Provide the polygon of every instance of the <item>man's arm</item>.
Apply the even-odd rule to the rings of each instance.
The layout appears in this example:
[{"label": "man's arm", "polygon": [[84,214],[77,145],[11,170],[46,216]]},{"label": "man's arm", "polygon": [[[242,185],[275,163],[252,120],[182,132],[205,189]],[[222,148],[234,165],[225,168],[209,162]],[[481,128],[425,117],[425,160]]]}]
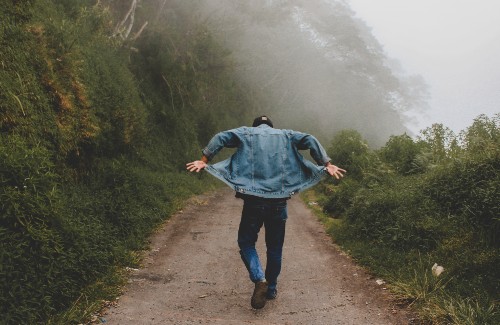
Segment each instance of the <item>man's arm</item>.
[{"label": "man's arm", "polygon": [[293,132],[291,138],[293,145],[299,150],[309,150],[311,157],[315,160],[318,165],[324,165],[326,168],[326,165],[330,160],[325,150],[316,138],[312,135],[296,131],[291,131]]},{"label": "man's arm", "polygon": [[193,171],[198,172],[207,167],[207,164],[222,148],[227,147],[231,148],[236,147],[239,143],[239,139],[237,135],[238,128],[232,130],[224,131],[217,134],[211,139],[206,147],[202,151],[202,156],[201,160],[194,161],[186,164],[188,171],[193,172]]},{"label": "man's arm", "polygon": [[331,164],[330,159],[327,154],[325,150],[316,138],[312,135],[300,132],[294,131],[292,138],[292,141],[296,147],[300,150],[305,150],[309,149],[312,158],[316,161],[318,165],[324,165],[328,174],[338,179],[342,178],[346,170],[342,169],[335,165]]},{"label": "man's arm", "polygon": [[211,161],[214,156],[224,147],[228,148],[232,148],[237,147],[240,142],[238,135],[241,131],[241,127],[237,129],[234,129],[220,132],[213,137],[202,151],[203,156],[207,158],[206,162]]}]

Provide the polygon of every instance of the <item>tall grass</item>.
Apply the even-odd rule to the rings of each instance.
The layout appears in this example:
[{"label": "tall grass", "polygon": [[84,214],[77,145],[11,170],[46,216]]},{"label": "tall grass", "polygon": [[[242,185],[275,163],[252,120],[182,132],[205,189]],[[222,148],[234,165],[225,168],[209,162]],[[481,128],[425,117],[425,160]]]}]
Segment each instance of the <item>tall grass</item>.
[{"label": "tall grass", "polygon": [[[362,263],[369,266],[374,272],[390,280],[393,290],[420,311],[423,318],[439,323],[474,324],[499,324],[498,307],[500,256],[498,236],[500,228],[499,216],[500,178],[500,140],[499,115],[489,118],[481,114],[471,126],[456,136],[448,129],[439,124],[425,130],[416,141],[405,135],[392,137],[384,147],[377,150],[366,150],[360,153],[362,139],[343,132],[334,140],[330,155],[335,163],[349,170],[351,164],[356,172],[352,179],[347,173],[347,178],[336,185],[326,184],[318,188],[324,198],[321,202],[324,210],[339,220],[336,226],[330,228],[330,232],[336,241]],[[431,275],[431,267],[435,262],[445,267],[445,272],[438,278]]]}]

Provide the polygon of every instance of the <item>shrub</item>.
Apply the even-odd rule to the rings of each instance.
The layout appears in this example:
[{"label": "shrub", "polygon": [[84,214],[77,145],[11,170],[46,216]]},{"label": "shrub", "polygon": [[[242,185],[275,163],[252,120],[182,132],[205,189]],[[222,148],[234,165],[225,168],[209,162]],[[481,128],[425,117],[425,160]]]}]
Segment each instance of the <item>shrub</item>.
[{"label": "shrub", "polygon": [[424,147],[422,142],[415,142],[411,137],[406,134],[398,136],[391,136],[385,145],[378,152],[382,160],[390,165],[398,174],[405,175],[421,172],[416,166],[415,163],[418,155],[423,152]]},{"label": "shrub", "polygon": [[[346,137],[339,157],[352,164],[356,173],[354,180],[349,178],[350,174],[336,186],[324,193],[329,197],[325,202],[325,209],[341,216],[340,225],[330,229],[337,242],[349,250],[354,257],[372,267],[376,272],[392,279],[404,296],[419,300],[420,311],[430,319],[438,321],[453,321],[458,324],[472,322],[496,323],[493,319],[498,319],[498,307],[494,302],[498,300],[499,284],[497,271],[500,267],[498,234],[500,230],[498,201],[500,185],[499,172],[500,168],[498,116],[491,119],[481,114],[461,136],[460,142],[449,129],[437,124],[425,130],[417,143],[405,135],[391,138],[386,145],[377,152],[382,163],[362,164],[355,157],[371,157],[371,152],[349,149],[355,137]],[[440,287],[438,296],[434,294],[432,278],[416,262],[421,254],[425,254],[429,260],[439,261],[445,268],[448,279],[445,287]],[[376,162],[377,158],[360,160]],[[407,274],[415,275],[408,279]]]},{"label": "shrub", "polygon": [[343,130],[334,137],[328,150],[328,153],[333,162],[337,165],[348,169],[349,177],[353,178],[357,180],[362,180],[364,169],[370,166],[372,157],[367,142],[362,137],[360,133],[354,130]]},{"label": "shrub", "polygon": [[[0,299],[1,312],[5,321],[23,323],[27,320],[33,320],[47,314],[53,307],[52,295],[61,288],[53,285],[57,280],[62,246],[60,235],[52,228],[58,223],[59,215],[55,214],[60,207],[60,194],[57,189],[59,177],[55,174],[49,151],[37,145],[30,145],[23,138],[14,135],[7,138],[0,137],[0,217],[1,223],[0,252],[1,256],[0,281],[2,287]],[[44,274],[43,279],[39,274]]]}]

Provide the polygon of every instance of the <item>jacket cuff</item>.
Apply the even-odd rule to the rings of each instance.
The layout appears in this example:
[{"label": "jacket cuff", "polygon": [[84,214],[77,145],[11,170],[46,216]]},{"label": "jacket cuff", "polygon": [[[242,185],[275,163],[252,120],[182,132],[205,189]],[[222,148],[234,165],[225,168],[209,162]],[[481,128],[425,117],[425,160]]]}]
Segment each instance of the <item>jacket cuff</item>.
[{"label": "jacket cuff", "polygon": [[329,162],[331,161],[331,158],[327,156],[322,157],[318,162],[317,160],[318,164],[319,165],[324,166]]},{"label": "jacket cuff", "polygon": [[207,148],[205,148],[202,150],[202,154],[206,157],[207,157],[208,161],[210,161],[213,157],[213,152],[212,152]]}]

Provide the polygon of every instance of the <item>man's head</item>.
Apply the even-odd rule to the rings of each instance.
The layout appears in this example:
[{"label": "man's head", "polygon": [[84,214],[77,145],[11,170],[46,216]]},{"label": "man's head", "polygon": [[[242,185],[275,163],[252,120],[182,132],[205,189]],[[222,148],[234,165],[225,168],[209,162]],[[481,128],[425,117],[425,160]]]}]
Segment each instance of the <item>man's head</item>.
[{"label": "man's head", "polygon": [[267,116],[263,115],[256,118],[254,120],[252,127],[256,127],[262,124],[266,124],[270,126],[271,127],[273,127],[273,123],[272,122]]}]

